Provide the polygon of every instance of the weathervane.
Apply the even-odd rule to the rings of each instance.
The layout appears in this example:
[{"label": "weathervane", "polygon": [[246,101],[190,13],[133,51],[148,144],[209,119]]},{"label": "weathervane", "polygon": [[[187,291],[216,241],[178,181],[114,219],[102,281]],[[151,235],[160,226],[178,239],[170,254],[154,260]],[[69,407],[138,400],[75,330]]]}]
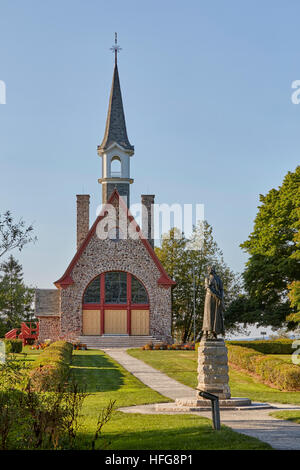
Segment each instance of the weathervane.
[{"label": "weathervane", "polygon": [[117,55],[122,49],[117,43],[117,34],[115,31],[115,43],[110,49],[111,51],[115,53],[115,63],[117,66]]}]

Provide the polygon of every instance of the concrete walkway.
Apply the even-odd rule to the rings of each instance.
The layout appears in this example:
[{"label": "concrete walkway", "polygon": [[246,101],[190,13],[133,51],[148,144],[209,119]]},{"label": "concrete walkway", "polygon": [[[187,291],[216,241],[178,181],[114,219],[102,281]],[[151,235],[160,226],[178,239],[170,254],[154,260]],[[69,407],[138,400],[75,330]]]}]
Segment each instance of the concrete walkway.
[{"label": "concrete walkway", "polygon": [[146,385],[164,396],[172,399],[188,397],[193,398],[195,397],[195,390],[187,386],[186,386],[171,378],[141,361],[127,354],[126,349],[120,348],[114,348],[110,349],[102,349],[103,351],[114,359]]},{"label": "concrete walkway", "polygon": [[[291,423],[291,422],[277,419],[269,415],[270,412],[284,410],[300,410],[300,406],[277,404],[271,404],[273,409],[264,410],[260,409],[246,410],[221,410],[221,419],[222,423],[238,432],[258,439],[271,445],[274,449],[287,450],[300,450],[300,425]],[[186,397],[195,398],[195,390],[178,382],[141,361],[127,354],[126,349],[115,348],[102,350],[114,359],[146,385],[163,395],[171,399],[182,398]],[[156,414],[177,414],[174,412],[157,412],[154,405],[142,405],[124,408],[120,410],[129,413]],[[203,411],[201,412],[189,412],[189,414],[195,414],[211,418],[211,411]]]}]

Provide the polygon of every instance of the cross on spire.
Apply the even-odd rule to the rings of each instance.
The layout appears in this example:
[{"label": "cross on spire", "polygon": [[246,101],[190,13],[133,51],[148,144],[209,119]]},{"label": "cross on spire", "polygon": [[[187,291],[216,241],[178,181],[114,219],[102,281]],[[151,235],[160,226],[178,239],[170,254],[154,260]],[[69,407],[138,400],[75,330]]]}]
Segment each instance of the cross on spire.
[{"label": "cross on spire", "polygon": [[117,32],[115,32],[115,43],[110,49],[113,53],[114,51],[115,57],[115,65],[117,65],[117,55],[122,49],[117,43]]}]

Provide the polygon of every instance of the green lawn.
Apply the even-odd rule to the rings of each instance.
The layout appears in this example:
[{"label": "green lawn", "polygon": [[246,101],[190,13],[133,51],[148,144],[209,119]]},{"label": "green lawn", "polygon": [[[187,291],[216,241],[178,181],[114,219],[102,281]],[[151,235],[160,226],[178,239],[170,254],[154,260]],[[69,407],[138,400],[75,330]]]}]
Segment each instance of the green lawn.
[{"label": "green lawn", "polygon": [[[139,349],[133,349],[126,351],[132,356],[145,362],[153,367],[162,371],[171,377],[186,385],[195,388],[197,385],[197,356],[195,351],[150,351],[146,351]],[[281,403],[300,404],[300,392],[283,392],[270,387],[258,381],[249,375],[230,369],[229,378],[230,376],[230,385],[232,396],[247,397],[254,401]],[[292,356],[288,355],[289,359]]]},{"label": "green lawn", "polygon": [[[237,433],[223,426],[220,432],[213,431],[210,420],[193,415],[153,415],[127,414],[116,411],[111,420],[105,427],[100,447],[117,450],[159,449],[163,450],[222,449],[270,449],[268,445],[257,440]],[[78,447],[82,449],[87,448],[88,436],[92,434],[100,407],[105,407],[110,399],[115,399],[117,407],[166,401],[170,401],[144,385],[112,359],[99,350],[91,350],[87,351],[75,351],[72,363],[72,375],[81,383],[86,384],[90,394],[86,400],[83,407],[84,429],[80,436]]]},{"label": "green lawn", "polygon": [[33,363],[39,354],[41,350],[32,350],[30,346],[26,346],[24,347],[23,348],[22,353],[9,353],[8,356],[9,358],[24,362],[29,368]]},{"label": "green lawn", "polygon": [[300,424],[300,410],[297,410],[293,411],[284,411],[274,412],[270,413],[270,415],[275,417],[275,418],[292,421],[293,422],[297,424]]}]

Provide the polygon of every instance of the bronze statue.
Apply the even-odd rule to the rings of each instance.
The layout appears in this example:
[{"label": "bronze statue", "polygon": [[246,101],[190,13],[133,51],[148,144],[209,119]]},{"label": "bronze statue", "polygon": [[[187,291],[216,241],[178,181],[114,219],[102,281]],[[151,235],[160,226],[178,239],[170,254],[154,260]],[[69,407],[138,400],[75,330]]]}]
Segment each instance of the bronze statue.
[{"label": "bronze statue", "polygon": [[214,267],[210,266],[208,268],[208,275],[205,280],[206,295],[205,299],[204,314],[203,321],[202,330],[206,338],[210,338],[217,339],[217,335],[220,334],[225,335],[223,313],[224,307],[224,303],[223,284],[221,279],[216,273]]}]

